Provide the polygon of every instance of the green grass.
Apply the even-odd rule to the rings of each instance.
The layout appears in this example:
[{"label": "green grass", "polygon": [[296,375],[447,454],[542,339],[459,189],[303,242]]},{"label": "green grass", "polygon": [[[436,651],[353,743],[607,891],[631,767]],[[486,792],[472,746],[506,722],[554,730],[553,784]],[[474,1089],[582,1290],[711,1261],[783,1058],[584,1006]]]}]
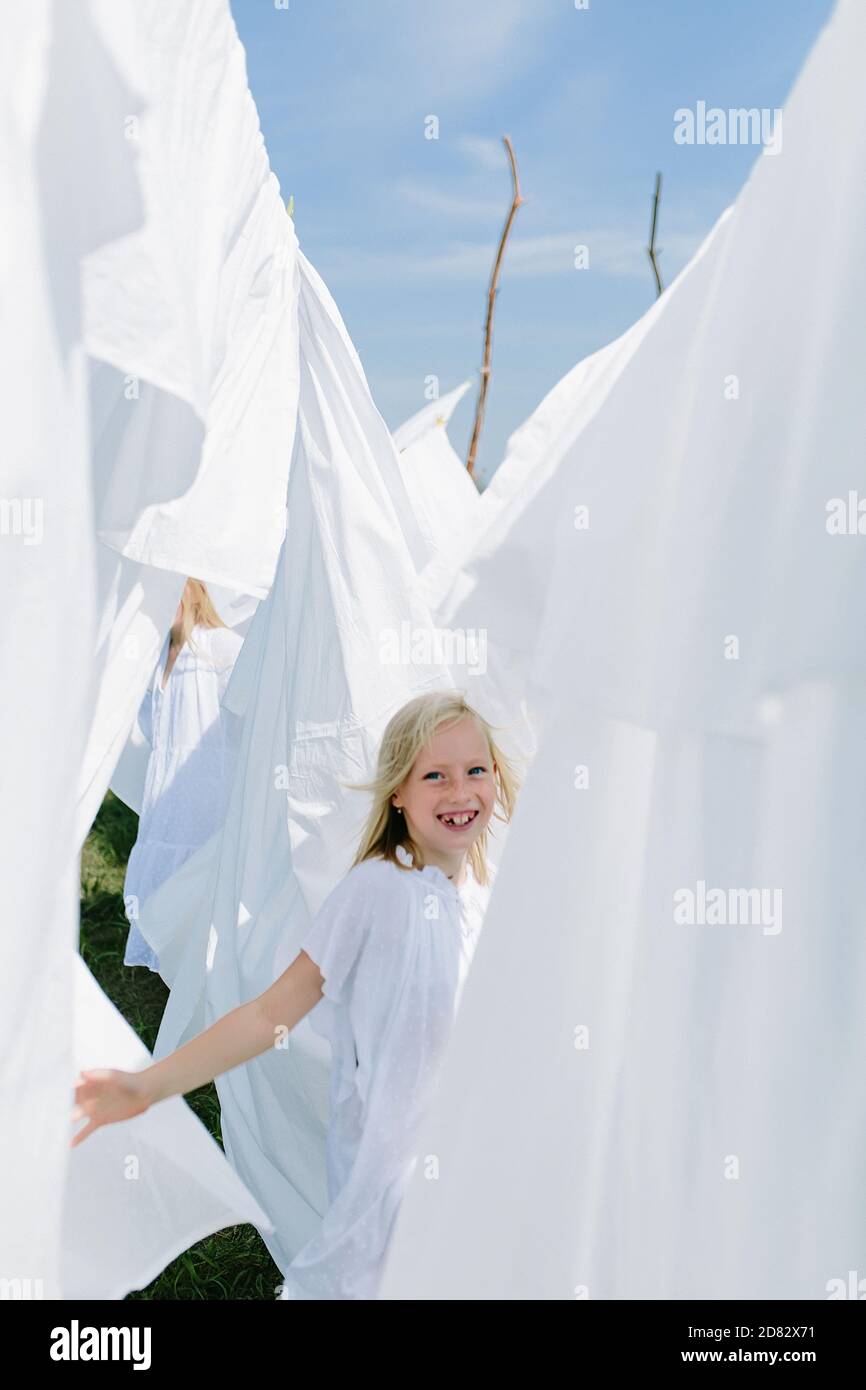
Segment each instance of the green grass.
[{"label": "green grass", "polygon": [[[82,851],[81,878],[81,955],[102,988],[151,1051],[154,1044],[169,991],[160,977],[144,967],[124,967],[123,956],[128,929],[122,894],[126,863],[137,833],[137,816],[109,791],[104,801]],[[249,1225],[235,1225],[202,1240],[178,1257],[147,1288],[127,1295],[130,1300],[274,1299],[281,1275],[256,1229]],[[209,1084],[185,1097],[188,1104],[221,1146],[220,1111],[215,1085]]]}]

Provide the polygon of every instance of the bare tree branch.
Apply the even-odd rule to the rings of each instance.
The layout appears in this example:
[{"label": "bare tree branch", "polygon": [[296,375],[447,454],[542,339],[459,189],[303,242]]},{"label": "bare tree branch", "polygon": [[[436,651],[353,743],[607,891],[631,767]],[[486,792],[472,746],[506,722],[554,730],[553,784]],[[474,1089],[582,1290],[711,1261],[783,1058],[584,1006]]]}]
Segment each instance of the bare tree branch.
[{"label": "bare tree branch", "polygon": [[661,173],[657,171],[653,203],[649,245],[647,250],[655,278],[657,290],[657,297],[661,295],[664,289],[662,282],[657,260],[657,254],[655,244],[662,179]]},{"label": "bare tree branch", "polygon": [[488,294],[488,303],[484,339],[484,348],[476,410],[466,467],[469,474],[473,477],[491,370],[492,334],[494,306],[499,275],[507,239],[518,208],[525,201],[520,194],[519,178],[513,149],[509,136],[504,136],[503,140],[510,163],[513,186],[513,198],[502,233],[491,277]]}]

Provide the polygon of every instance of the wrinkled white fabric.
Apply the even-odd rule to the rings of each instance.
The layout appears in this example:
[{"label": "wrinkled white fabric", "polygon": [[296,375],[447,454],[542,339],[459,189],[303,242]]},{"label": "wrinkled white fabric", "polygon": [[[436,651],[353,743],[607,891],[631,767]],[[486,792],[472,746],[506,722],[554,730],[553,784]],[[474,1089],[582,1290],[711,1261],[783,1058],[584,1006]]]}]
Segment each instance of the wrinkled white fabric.
[{"label": "wrinkled white fabric", "polygon": [[[623,335],[581,361],[549,391],[532,415],[509,438],[505,454],[472,512],[459,515],[439,550],[424,569],[417,586],[418,600],[429,605],[441,623],[455,621],[454,612],[471,595],[477,569],[507,544],[511,548],[515,563],[509,575],[500,575],[501,591],[486,596],[485,626],[493,685],[502,692],[503,708],[527,685],[526,654],[533,649],[537,616],[548,585],[549,558],[544,547],[537,547],[535,535],[513,531],[513,519],[522,517],[531,505],[538,509],[551,508],[535,525],[538,531],[553,526],[554,508],[562,503],[546,486],[565,452],[599,412],[622,373],[667,304],[702,260],[728,217],[725,213],[690,263],[668,290],[664,307],[658,299]],[[568,516],[572,518],[580,499],[576,497]]]},{"label": "wrinkled white fabric", "polygon": [[[0,240],[0,388],[6,438],[0,547],[3,796],[0,806],[0,889],[4,927],[0,940],[0,1275],[8,1298],[116,1297],[146,1282],[189,1242],[234,1221],[267,1222],[213,1142],[180,1102],[155,1109],[148,1121],[94,1136],[70,1155],[72,1087],[79,1065],[141,1065],[145,1049],[130,1052],[130,1034],[76,957],[79,835],[73,815],[102,657],[97,659],[99,590],[93,516],[100,488],[94,485],[81,300],[82,260],[135,234],[147,218],[132,145],[124,136],[125,124],[142,106],[125,61],[133,55],[124,40],[142,7],[116,1],[68,6],[35,2],[4,14],[4,44],[0,53],[0,177],[5,212]],[[124,1163],[127,1153],[141,1162],[138,1176]]]},{"label": "wrinkled white fabric", "polygon": [[396,430],[393,437],[406,487],[431,555],[430,564],[442,548],[450,544],[455,528],[477,513],[480,500],[478,490],[450,442],[446,431],[453,411],[471,385],[468,381],[423,408]]},{"label": "wrinkled white fabric", "polygon": [[[250,1196],[203,1125],[180,1097],[172,1097],[129,1121],[99,1129],[69,1155],[62,1214],[62,1289],[66,1299],[119,1299],[151,1282],[173,1258],[209,1234],[242,1221],[268,1229],[269,1216]],[[74,1056],[76,1070],[107,1065],[137,1072],[150,1063],[150,1055],[131,1027],[103,994],[79,955],[74,958],[75,1031]]]},{"label": "wrinkled white fabric", "polygon": [[[64,55],[51,6],[38,2],[5,15],[0,61],[0,183],[4,213],[0,244],[0,385],[4,438],[0,508],[0,691],[3,713],[0,741],[3,787],[0,818],[0,1271],[8,1298],[61,1297],[61,1218],[72,1078],[73,966],[77,926],[76,850],[72,821],[72,797],[83,751],[91,675],[80,654],[92,649],[95,627],[95,586],[85,383],[77,295],[80,257],[108,236],[122,234],[136,224],[141,211],[120,149],[101,166],[106,189],[117,179],[117,200],[102,196],[82,205],[78,217],[57,224],[56,161],[76,162],[100,121],[84,104],[68,109],[64,57],[75,63],[85,83],[101,80],[105,56],[83,25]],[[121,120],[120,110],[110,102],[104,118]],[[75,607],[66,612],[64,597],[75,593]]]},{"label": "wrinkled white fabric", "polygon": [[[828,532],[829,506],[862,478],[864,265],[866,122],[859,94],[866,46],[866,10],[843,0],[815,47],[784,110],[781,152],[761,155],[743,192],[684,275],[661,297],[646,331],[575,437],[564,424],[548,441],[548,475],[539,493],[498,519],[503,531],[458,580],[448,619],[490,623],[493,660],[525,687],[545,719],[540,748],[520,804],[421,1146],[442,1154],[442,1182],[429,1186],[413,1175],[381,1287],[382,1298],[823,1298],[861,1262],[866,1232],[866,1128],[862,1095],[866,1021],[858,995],[866,960],[861,922],[866,878],[863,833],[866,559],[861,536]],[[528,601],[509,579],[533,557]]]},{"label": "wrinkled white fabric", "polygon": [[[350,867],[368,808],[368,797],[350,787],[371,777],[385,723],[414,693],[451,686],[460,674],[438,662],[423,641],[394,654],[383,641],[407,626],[425,638],[431,627],[430,613],[410,597],[414,581],[429,555],[406,493],[392,439],[371,398],[360,364],[331,297],[305,258],[300,257],[301,384],[298,431],[289,484],[289,534],[270,596],[259,605],[224,701],[244,717],[244,730],[225,828],[149,898],[140,923],[172,988],[155,1049],[160,1057],[245,1000],[265,990],[292,961],[313,915]],[[223,1134],[232,1162],[276,1222],[266,1243],[283,1271],[317,1230],[328,1205],[326,1158],[329,1076],[329,1048],[306,1019],[294,1030],[286,1051],[275,1049],[219,1079]]]},{"label": "wrinkled white fabric", "polygon": [[158,972],[158,958],[137,926],[142,903],[221,827],[228,801],[238,738],[238,717],[220,705],[243,640],[229,628],[194,626],[189,640],[178,654],[166,681],[164,672],[169,650],[169,635],[139,712],[138,724],[150,750],[137,838],[129,857],[124,887],[124,904],[131,924],[123,960],[126,965],[143,965]]},{"label": "wrinkled white fabric", "polygon": [[405,1185],[419,1158],[414,1145],[418,1124],[431,1095],[481,929],[488,892],[470,874],[459,888],[435,865],[420,870],[371,859],[352,869],[326,900],[300,944],[324,974],[323,998],[309,1014],[310,1025],[329,1042],[332,1054],[327,1152],[329,1205],[319,1230],[295,1257],[285,1274],[281,1299],[358,1299],[375,1297],[384,1257]]},{"label": "wrinkled white fabric", "polygon": [[136,95],[122,92],[116,142],[134,163],[145,214],[135,232],[94,252],[85,264],[82,287],[83,334],[90,367],[90,400],[98,565],[97,697],[81,779],[78,833],[84,839],[123,750],[187,575],[262,598],[271,584],[285,529],[286,488],[296,414],[298,381],[297,240],[269,165],[246,75],[244,54],[225,0],[203,0],[167,7],[159,0],[103,2],[104,29]]},{"label": "wrinkled white fabric", "polygon": [[[124,133],[134,150],[147,216],[139,231],[91,256],[83,288],[86,346],[92,360],[100,539],[130,559],[263,595],[271,581],[285,526],[285,490],[297,392],[296,337],[297,241],[269,164],[246,74],[245,59],[227,4],[201,0],[168,9],[158,0],[141,0],[125,15],[133,21],[127,39],[141,115]],[[148,466],[131,474],[134,461]]]}]

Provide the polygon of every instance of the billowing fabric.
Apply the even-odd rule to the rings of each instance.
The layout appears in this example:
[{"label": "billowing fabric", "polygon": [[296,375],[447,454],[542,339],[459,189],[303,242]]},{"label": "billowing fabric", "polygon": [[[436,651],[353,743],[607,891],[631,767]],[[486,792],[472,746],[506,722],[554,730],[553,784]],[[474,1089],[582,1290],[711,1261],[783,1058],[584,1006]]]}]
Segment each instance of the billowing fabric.
[{"label": "billowing fabric", "polygon": [[88,739],[79,780],[75,832],[82,843],[97,813],[109,780],[127,742],[148,679],[158,659],[164,636],[174,617],[185,583],[185,575],[156,569],[122,557],[96,540],[97,595],[97,623],[93,669],[95,685],[90,711]]},{"label": "billowing fabric", "polygon": [[[158,0],[141,0],[122,16],[123,38],[139,98],[140,118],[124,133],[132,146],[148,217],[139,230],[119,244],[107,246],[89,260],[83,291],[87,351],[92,359],[99,538],[130,559],[263,595],[271,582],[285,526],[285,492],[297,392],[297,241],[270,167],[246,76],[245,55],[226,4],[203,0],[168,8]],[[148,464],[130,477],[131,463]]]},{"label": "billowing fabric", "polygon": [[[2,527],[0,538],[0,695],[3,712],[0,739],[3,791],[0,807],[0,1274],[8,1298],[61,1297],[61,1224],[73,1065],[73,969],[77,927],[76,850],[72,821],[74,789],[83,753],[91,675],[80,654],[92,650],[95,630],[95,590],[86,394],[77,288],[81,257],[108,237],[130,231],[141,215],[125,150],[105,151],[101,169],[106,193],[82,204],[78,218],[58,219],[56,167],[80,167],[79,146],[126,111],[122,89],[96,114],[85,102],[68,107],[65,63],[74,63],[84,84],[102,80],[107,65],[87,23],[69,34],[55,7],[37,2],[4,15],[4,42],[0,49],[0,190],[4,212],[0,267],[0,400],[4,429]],[[77,600],[67,611],[63,598],[71,593]]]},{"label": "billowing fabric", "polygon": [[455,528],[475,514],[479,506],[479,492],[451,444],[446,430],[453,411],[471,385],[468,381],[427,405],[396,430],[393,437],[398,453],[401,470],[411,501],[432,557],[436,556],[442,547],[449,544]]},{"label": "billowing fabric", "polygon": [[150,750],[137,838],[129,858],[124,888],[124,901],[130,924],[124,958],[126,965],[143,965],[158,972],[158,958],[137,926],[142,903],[221,827],[228,801],[238,737],[238,717],[220,705],[243,640],[231,629],[196,626],[176,658],[166,682],[164,676],[171,634],[166,637],[160,659],[142,704],[138,722]]},{"label": "billowing fabric", "polygon": [[[298,382],[297,239],[269,165],[245,71],[245,59],[226,0],[197,0],[170,7],[157,0],[101,2],[103,33],[135,94],[124,93],[117,142],[134,162],[145,214],[133,233],[94,252],[86,261],[81,289],[84,341],[88,357],[98,574],[97,695],[81,778],[77,833],[83,841],[125,744],[187,576],[263,598],[272,581],[286,522],[286,489],[296,415]],[[68,218],[68,197],[55,215]]]},{"label": "billowing fabric", "polygon": [[[463,674],[438,662],[424,640],[432,627],[429,611],[412,599],[412,587],[429,554],[412,511],[389,432],[371,399],[360,364],[331,297],[305,258],[300,258],[301,383],[298,428],[289,484],[289,533],[272,590],[257,610],[226,695],[227,706],[243,714],[244,727],[230,804],[222,834],[204,846],[145,905],[140,922],[171,988],[155,1051],[162,1056],[236,1006],[266,989],[294,958],[313,916],[352,864],[370,801],[350,784],[369,780],[387,720],[416,692],[450,688]],[[275,1049],[218,1079],[223,1137],[235,1168],[275,1221],[275,1232],[264,1237],[282,1271],[318,1229],[328,1205],[326,1152],[330,1056],[327,1044],[305,1018],[291,1036],[287,1049]],[[404,624],[422,640],[394,650]]]},{"label": "billowing fabric", "polygon": [[[511,545],[518,543],[511,534],[513,516],[521,516],[540,493],[540,505],[545,505],[548,494],[544,489],[565,449],[574,443],[608,397],[623,370],[663,309],[657,299],[645,314],[621,336],[581,361],[550,391],[530,417],[508,439],[505,455],[471,511],[459,512],[418,582],[417,595],[442,621],[472,589],[475,569],[484,557],[493,556],[508,537]],[[509,620],[497,634],[500,659],[505,646],[520,652],[532,647],[536,617],[548,580],[548,556],[529,543],[520,556],[497,611]],[[527,673],[498,671],[496,682],[503,692],[524,689]],[[669,290],[667,296],[677,293],[688,270],[702,259],[707,242]]]},{"label": "billowing fabric", "polygon": [[[419,1142],[442,1157],[441,1183],[412,1178],[381,1287],[382,1298],[828,1298],[861,1265],[866,1233],[864,1073],[864,774],[866,553],[856,532],[828,528],[862,475],[864,270],[866,120],[859,94],[866,47],[866,10],[843,0],[817,43],[784,110],[781,152],[761,155],[741,196],[684,275],[661,297],[648,330],[579,434],[551,437],[548,479],[459,580],[451,621],[488,621],[499,669],[525,673],[527,695],[544,716],[540,748],[519,805],[444,1069]],[[509,580],[527,553],[537,557],[534,621],[509,629],[500,606],[516,598]]]},{"label": "billowing fabric", "polygon": [[[0,1279],[9,1298],[117,1297],[145,1283],[190,1242],[235,1221],[268,1222],[267,1214],[251,1200],[214,1143],[181,1103],[154,1108],[144,1123],[103,1131],[69,1153],[73,1082],[80,1065],[140,1065],[147,1055],[92,981],[76,953],[79,834],[73,817],[100,666],[87,655],[97,651],[99,600],[93,517],[99,490],[93,479],[81,290],[84,259],[134,234],[147,218],[132,145],[124,136],[125,122],[142,108],[117,40],[142,7],[126,3],[65,6],[36,2],[4,14],[4,44],[0,53],[0,179],[5,211],[0,264],[0,387],[6,444],[0,567],[3,724],[0,751],[6,794],[0,804],[0,889],[3,923],[0,944]],[[126,1161],[141,1161],[140,1182]],[[162,633],[178,601],[172,594]]]},{"label": "billowing fabric", "polygon": [[[240,1221],[268,1229],[268,1215],[250,1196],[201,1122],[181,1097],[171,1097],[131,1120],[99,1129],[69,1154],[62,1214],[62,1283],[64,1299],[121,1299],[155,1279],[169,1262],[205,1236]],[[74,1056],[76,1070],[110,1065],[137,1072],[150,1063],[150,1055],[131,1027],[103,994],[79,955],[74,958],[75,1027]]]},{"label": "billowing fabric", "polygon": [[[440,431],[445,431],[445,438],[448,439],[447,428],[454,410],[471,386],[471,382],[467,380],[443,396],[435,398],[410,417],[393,432],[393,440],[399,455],[404,455],[411,448],[432,436],[440,436]],[[449,445],[452,458],[465,470],[452,446]]]},{"label": "billowing fabric", "polygon": [[285,1273],[281,1299],[362,1299],[375,1297],[383,1261],[402,1194],[418,1159],[415,1143],[418,1124],[432,1092],[481,929],[488,892],[469,875],[458,889],[438,867],[404,868],[384,860],[370,860],[352,869],[326,900],[300,944],[324,974],[323,998],[309,1014],[310,1025],[330,1042],[332,1057],[327,1153],[329,1206],[319,1230],[297,1255]]}]

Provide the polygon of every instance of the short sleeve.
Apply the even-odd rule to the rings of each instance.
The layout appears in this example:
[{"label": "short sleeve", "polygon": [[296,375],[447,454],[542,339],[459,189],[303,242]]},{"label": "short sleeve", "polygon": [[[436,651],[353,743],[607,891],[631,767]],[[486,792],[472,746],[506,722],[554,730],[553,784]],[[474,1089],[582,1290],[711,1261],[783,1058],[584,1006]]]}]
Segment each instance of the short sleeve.
[{"label": "short sleeve", "polygon": [[324,901],[299,945],[318,966],[324,979],[323,996],[335,1003],[346,1002],[354,970],[364,948],[376,915],[381,877],[370,870],[375,868],[373,860],[353,868]]}]

